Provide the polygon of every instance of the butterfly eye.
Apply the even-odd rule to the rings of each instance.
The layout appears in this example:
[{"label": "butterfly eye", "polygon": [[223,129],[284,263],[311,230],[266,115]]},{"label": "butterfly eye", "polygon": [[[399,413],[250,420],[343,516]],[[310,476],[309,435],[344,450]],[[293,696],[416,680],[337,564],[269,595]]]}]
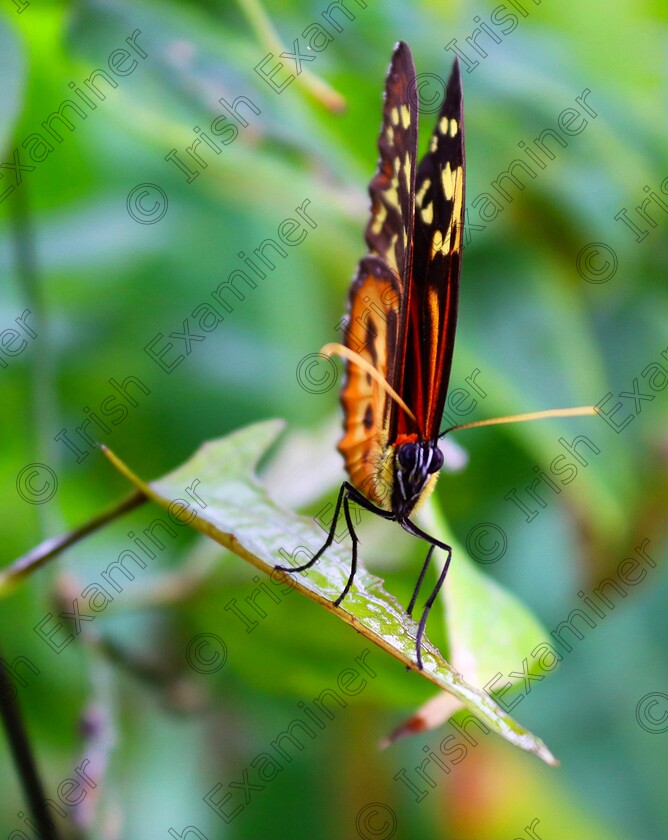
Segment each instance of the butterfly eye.
[{"label": "butterfly eye", "polygon": [[429,465],[428,471],[430,474],[438,472],[442,468],[444,461],[444,457],[442,451],[437,448],[432,451],[432,459]]},{"label": "butterfly eye", "polygon": [[405,443],[398,449],[398,460],[401,467],[407,470],[411,470],[415,466],[417,451],[417,445],[413,443]]}]

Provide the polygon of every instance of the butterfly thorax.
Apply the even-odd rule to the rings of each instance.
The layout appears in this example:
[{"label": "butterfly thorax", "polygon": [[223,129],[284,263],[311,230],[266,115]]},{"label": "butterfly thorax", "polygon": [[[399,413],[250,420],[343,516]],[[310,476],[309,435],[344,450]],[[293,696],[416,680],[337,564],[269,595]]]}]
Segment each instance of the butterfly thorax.
[{"label": "butterfly thorax", "polygon": [[419,501],[424,500],[435,483],[436,475],[443,465],[443,455],[436,442],[417,439],[401,443],[395,447],[394,481],[392,491],[392,510],[399,520],[408,516],[415,508]]}]

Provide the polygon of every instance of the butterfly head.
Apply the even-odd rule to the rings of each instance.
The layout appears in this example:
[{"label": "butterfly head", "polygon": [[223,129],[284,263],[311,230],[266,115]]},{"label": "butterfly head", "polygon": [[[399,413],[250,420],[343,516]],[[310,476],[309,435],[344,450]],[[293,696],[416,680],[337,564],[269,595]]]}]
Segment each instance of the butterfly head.
[{"label": "butterfly head", "polygon": [[395,464],[392,509],[399,517],[408,516],[415,507],[418,502],[433,485],[437,474],[443,465],[443,455],[436,441],[427,441],[417,439],[399,443],[395,449]]}]

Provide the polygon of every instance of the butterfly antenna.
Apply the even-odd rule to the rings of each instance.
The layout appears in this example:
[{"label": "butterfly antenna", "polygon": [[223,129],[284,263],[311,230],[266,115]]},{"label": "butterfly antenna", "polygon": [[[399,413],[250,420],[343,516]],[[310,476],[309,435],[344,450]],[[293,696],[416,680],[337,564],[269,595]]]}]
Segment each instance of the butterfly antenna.
[{"label": "butterfly antenna", "polygon": [[338,355],[357,365],[374,379],[380,386],[405,412],[409,418],[410,418],[418,425],[416,417],[404,401],[390,385],[384,377],[366,360],[358,353],[339,343],[328,343],[321,348],[321,353],[327,356]]},{"label": "butterfly antenna", "polygon": [[470,422],[449,427],[439,434],[439,439],[453,431],[471,428],[518,422],[522,422],[559,417],[567,417],[593,415],[597,413],[595,406],[581,406],[581,407],[547,410],[484,420]]}]

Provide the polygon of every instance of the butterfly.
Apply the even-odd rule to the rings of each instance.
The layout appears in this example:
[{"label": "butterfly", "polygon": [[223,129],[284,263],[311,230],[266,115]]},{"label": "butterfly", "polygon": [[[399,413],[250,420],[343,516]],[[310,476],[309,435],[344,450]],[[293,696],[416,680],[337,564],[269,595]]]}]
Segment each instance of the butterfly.
[{"label": "butterfly", "polygon": [[342,510],[352,543],[351,569],[347,583],[334,604],[338,606],[350,590],[356,573],[358,540],[350,512],[350,501],[398,525],[430,545],[406,612],[411,616],[435,549],[445,552],[443,566],[423,608],[416,636],[417,666],[423,668],[421,647],[429,612],[444,582],[453,555],[450,545],[424,532],[411,516],[433,490],[444,460],[438,439],[457,428],[577,413],[591,413],[593,409],[567,409],[468,423],[439,432],[449,382],[455,341],[465,210],[465,158],[462,87],[458,59],[454,63],[426,155],[417,163],[418,127],[418,86],[411,50],[405,42],[396,44],[386,79],[377,170],[369,186],[372,213],[364,234],[369,253],[359,263],[349,293],[349,308],[341,344],[328,344],[320,352],[339,355],[347,359],[347,371],[341,394],[345,433],[338,446],[350,478],[340,488],[327,541],[309,562],[297,567],[277,567],[283,571],[300,572],[312,567],[332,543]]}]

